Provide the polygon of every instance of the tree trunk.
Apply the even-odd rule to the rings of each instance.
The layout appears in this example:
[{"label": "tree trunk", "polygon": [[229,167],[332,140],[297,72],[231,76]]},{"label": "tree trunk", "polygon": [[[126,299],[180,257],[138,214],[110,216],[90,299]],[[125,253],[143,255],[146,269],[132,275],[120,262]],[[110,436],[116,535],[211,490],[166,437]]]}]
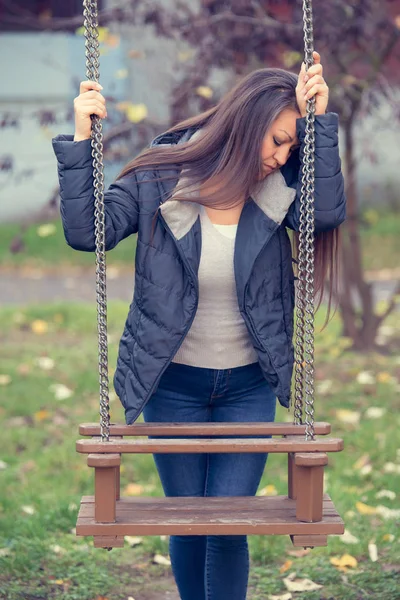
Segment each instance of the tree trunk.
[{"label": "tree trunk", "polygon": [[[344,121],[345,145],[346,184],[347,208],[347,219],[343,225],[342,264],[342,288],[340,292],[339,305],[343,323],[343,335],[352,338],[354,345],[354,349],[361,351],[370,351],[376,348],[375,341],[380,320],[374,313],[372,287],[364,278],[361,242],[359,231],[356,182],[355,177],[356,169],[354,157],[354,145],[352,125],[354,119]],[[356,308],[357,297],[361,303],[361,308]]]}]

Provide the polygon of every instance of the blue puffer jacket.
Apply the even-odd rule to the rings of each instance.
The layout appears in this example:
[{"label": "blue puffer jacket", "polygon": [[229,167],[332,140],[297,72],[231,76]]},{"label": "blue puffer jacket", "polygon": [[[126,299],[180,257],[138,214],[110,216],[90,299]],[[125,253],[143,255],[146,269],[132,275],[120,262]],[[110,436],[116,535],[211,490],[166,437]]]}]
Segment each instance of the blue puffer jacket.
[{"label": "blue puffer jacket", "polygon": [[[111,249],[130,234],[138,233],[134,295],[120,342],[117,366],[114,378],[115,389],[125,409],[126,422],[130,424],[136,421],[184,339],[195,316],[199,293],[197,276],[201,251],[201,228],[197,203],[181,203],[170,199],[180,176],[179,168],[172,168],[162,176],[174,175],[175,180],[161,183],[156,181],[154,171],[124,177],[111,185],[105,194],[106,216],[106,249]],[[297,133],[301,146],[280,170],[266,178],[264,189],[246,202],[240,217],[235,245],[234,264],[239,309],[248,329],[264,375],[284,408],[290,405],[294,353],[293,342],[294,279],[290,241],[286,227],[298,230],[300,189],[299,174],[305,135],[305,119],[297,119]],[[94,206],[91,149],[90,140],[74,142],[72,136],[60,135],[53,139],[53,146],[58,162],[62,218],[66,240],[72,248],[94,252]],[[345,204],[344,185],[338,148],[338,117],[334,112],[316,117],[315,184],[315,226],[317,232],[333,229],[345,220]],[[188,130],[179,134],[160,135],[151,144],[173,144],[189,140],[195,130]],[[153,216],[159,207],[153,239],[151,239]]]}]

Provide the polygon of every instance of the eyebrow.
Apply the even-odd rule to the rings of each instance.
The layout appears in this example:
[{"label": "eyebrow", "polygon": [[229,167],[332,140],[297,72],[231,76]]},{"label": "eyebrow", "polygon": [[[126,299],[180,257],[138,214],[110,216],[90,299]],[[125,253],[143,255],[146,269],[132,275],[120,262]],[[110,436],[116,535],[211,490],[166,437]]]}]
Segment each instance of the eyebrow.
[{"label": "eyebrow", "polygon": [[[293,138],[288,134],[289,133],[285,131],[287,130],[280,129],[279,131],[283,131],[289,138],[290,141],[293,142]],[[300,147],[300,143],[297,143],[295,146],[296,148],[299,147]]]},{"label": "eyebrow", "polygon": [[290,141],[293,141],[293,139],[285,130],[281,129],[279,130],[282,131],[289,137]]}]

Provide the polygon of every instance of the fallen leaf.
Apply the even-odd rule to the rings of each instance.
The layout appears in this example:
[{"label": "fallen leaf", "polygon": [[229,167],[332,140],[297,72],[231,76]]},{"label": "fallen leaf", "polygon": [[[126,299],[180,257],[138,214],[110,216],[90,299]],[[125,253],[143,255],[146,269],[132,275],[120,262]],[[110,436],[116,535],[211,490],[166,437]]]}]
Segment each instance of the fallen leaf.
[{"label": "fallen leaf", "polygon": [[373,374],[371,372],[367,371],[363,371],[358,374],[356,379],[359,384],[366,385],[373,385],[375,382],[375,378]]},{"label": "fallen leaf", "polygon": [[376,513],[383,517],[385,519],[396,519],[400,518],[400,509],[393,509],[386,507],[382,505],[378,505],[376,509]]},{"label": "fallen leaf", "polygon": [[142,494],[143,494],[143,486],[139,484],[131,483],[125,487],[123,494],[127,496],[138,496]]},{"label": "fallen leaf", "polygon": [[142,543],[143,542],[143,538],[142,537],[132,536],[124,536],[125,541],[132,547],[133,547]]},{"label": "fallen leaf", "polygon": [[393,542],[395,538],[396,537],[392,534],[388,533],[382,536],[382,540],[388,542]]},{"label": "fallen leaf", "polygon": [[345,530],[344,534],[337,536],[343,543],[350,544],[355,544],[359,543],[360,540],[358,538],[351,534],[349,530],[345,529]]},{"label": "fallen leaf", "polygon": [[357,511],[361,514],[365,515],[369,515],[376,514],[377,512],[377,508],[375,507],[370,506],[359,501],[357,501],[355,506],[356,506]]},{"label": "fallen leaf", "polygon": [[11,383],[11,376],[7,374],[0,374],[0,385],[3,386],[7,385]]},{"label": "fallen leaf", "polygon": [[395,463],[390,462],[385,464],[383,468],[384,472],[389,473],[395,473],[400,474],[400,465],[395,464]]},{"label": "fallen leaf", "polygon": [[375,419],[380,418],[386,413],[386,409],[381,407],[369,407],[366,411],[364,416],[371,419]]},{"label": "fallen leaf", "polygon": [[394,491],[388,490],[380,490],[380,491],[376,493],[376,498],[380,499],[381,498],[387,498],[391,500],[393,500],[396,498],[396,494]]},{"label": "fallen leaf", "polygon": [[169,566],[171,565],[171,561],[169,560],[170,559],[159,554],[156,554],[153,558],[153,563]]},{"label": "fallen leaf", "polygon": [[69,398],[73,395],[73,391],[63,384],[56,383],[58,384],[53,384],[49,386],[49,390],[53,392],[55,396],[56,399],[61,401]]},{"label": "fallen leaf", "polygon": [[36,320],[31,323],[31,331],[37,335],[41,335],[48,332],[48,323],[42,320]]},{"label": "fallen leaf", "polygon": [[269,598],[269,600],[292,600],[293,597],[291,593],[289,592],[282,595],[271,595],[267,598]]},{"label": "fallen leaf", "polygon": [[372,562],[376,562],[378,559],[378,553],[376,544],[372,542],[371,541],[368,545],[368,550],[370,559]]},{"label": "fallen leaf", "polygon": [[38,236],[43,238],[51,236],[55,234],[57,230],[55,225],[51,223],[47,224],[44,224],[39,226],[36,231]]},{"label": "fallen leaf", "polygon": [[56,554],[65,554],[67,551],[63,548],[60,546],[56,544],[57,545],[50,545],[50,550]]},{"label": "fallen leaf", "polygon": [[381,383],[390,383],[393,379],[390,373],[386,372],[381,372],[377,374],[377,381]]},{"label": "fallen leaf", "polygon": [[35,511],[34,507],[26,505],[24,506],[21,507],[21,508],[23,512],[29,515],[33,515],[36,511]]},{"label": "fallen leaf", "polygon": [[37,422],[41,422],[49,418],[50,416],[50,412],[44,409],[43,409],[35,413],[34,414],[34,420]]},{"label": "fallen leaf", "polygon": [[48,371],[53,369],[55,365],[55,361],[47,356],[42,356],[37,358],[36,362],[37,366],[43,370]]},{"label": "fallen leaf", "polygon": [[7,556],[11,554],[11,550],[8,548],[0,548],[0,557],[3,557]]},{"label": "fallen leaf", "polygon": [[293,561],[292,560],[288,560],[280,567],[279,572],[280,573],[282,574],[283,573],[290,569],[293,563]]},{"label": "fallen leaf", "polygon": [[5,470],[8,466],[9,465],[5,462],[1,460],[0,461],[0,470]]},{"label": "fallen leaf", "polygon": [[318,395],[322,395],[322,396],[326,395],[330,393],[333,387],[333,383],[332,380],[325,380],[318,383],[316,389]]},{"label": "fallen leaf", "polygon": [[260,490],[257,495],[262,496],[274,496],[278,495],[278,491],[277,490],[273,484],[269,484]]},{"label": "fallen leaf", "polygon": [[370,456],[368,454],[364,454],[354,463],[353,468],[357,470],[358,470],[369,464],[370,460]]},{"label": "fallen leaf", "polygon": [[330,563],[337,567],[338,569],[343,571],[346,572],[348,568],[353,568],[357,567],[358,563],[356,558],[348,554],[345,554],[340,557],[333,557],[330,559]]},{"label": "fallen leaf", "polygon": [[312,591],[317,590],[322,588],[324,586],[317,584],[311,580],[306,578],[302,579],[295,579],[296,573],[291,573],[288,577],[283,579],[283,581],[287,589],[291,592],[297,592]]},{"label": "fallen leaf", "polygon": [[302,548],[304,549],[292,550],[287,551],[287,555],[288,554],[297,558],[301,558],[311,553],[311,548]]},{"label": "fallen leaf", "polygon": [[339,420],[340,421],[347,424],[358,424],[360,420],[360,413],[355,411],[353,411],[346,409],[338,409],[336,412],[336,416]]},{"label": "fallen leaf", "polygon": [[58,579],[53,582],[58,585],[62,585],[64,584],[64,580],[60,579]]}]

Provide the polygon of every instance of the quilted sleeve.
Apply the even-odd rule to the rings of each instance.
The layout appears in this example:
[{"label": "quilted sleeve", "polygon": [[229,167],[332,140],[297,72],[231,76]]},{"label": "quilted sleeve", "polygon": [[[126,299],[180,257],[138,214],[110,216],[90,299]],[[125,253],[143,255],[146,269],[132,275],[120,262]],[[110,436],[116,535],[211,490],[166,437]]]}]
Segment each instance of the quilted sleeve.
[{"label": "quilted sleeve", "polygon": [[[52,139],[53,150],[56,154],[60,189],[60,208],[65,237],[68,245],[77,250],[90,252],[95,250],[94,200],[93,185],[93,172],[91,152],[91,139],[75,142],[72,135],[60,135]],[[105,240],[106,250],[111,250],[122,240],[131,234],[137,233],[138,223],[138,187],[136,175],[129,175],[110,185],[104,196],[105,208]]]},{"label": "quilted sleeve", "polygon": [[[344,191],[344,180],[341,168],[341,160],[339,155],[338,138],[338,116],[335,112],[315,116],[315,233],[336,229],[346,219],[346,199]],[[304,150],[306,118],[299,118],[296,122],[298,138],[301,144],[296,176],[296,197],[289,209],[283,224],[295,231],[299,231],[301,184],[301,168]]]}]

